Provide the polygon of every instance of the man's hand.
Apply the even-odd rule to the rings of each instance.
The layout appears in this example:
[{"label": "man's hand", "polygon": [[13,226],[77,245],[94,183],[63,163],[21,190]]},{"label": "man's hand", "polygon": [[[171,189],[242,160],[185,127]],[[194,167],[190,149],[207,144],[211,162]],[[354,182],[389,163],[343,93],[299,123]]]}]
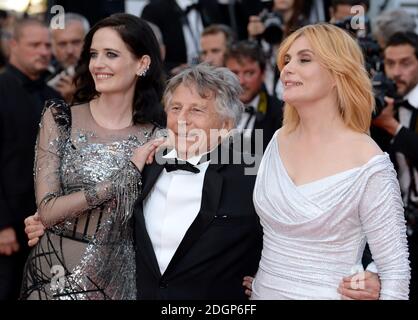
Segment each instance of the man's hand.
[{"label": "man's hand", "polygon": [[242,285],[244,286],[245,290],[245,294],[249,297],[251,297],[252,291],[252,285],[254,278],[250,276],[246,276],[243,278],[243,282]]},{"label": "man's hand", "polygon": [[344,277],[339,286],[338,291],[340,293],[343,300],[378,300],[380,295],[380,281],[377,274],[367,271],[363,272],[360,272],[354,275],[348,277]]},{"label": "man's hand", "polygon": [[0,230],[0,255],[4,255],[9,256],[13,254],[14,253],[19,251],[19,244],[17,241],[16,234],[14,229],[10,227],[7,228],[2,230]]},{"label": "man's hand", "polygon": [[29,240],[27,244],[31,247],[37,244],[40,238],[44,233],[45,232],[45,228],[41,221],[37,212],[35,214],[26,218],[24,222],[25,224],[25,232],[27,235]]},{"label": "man's hand", "polygon": [[63,75],[55,86],[55,88],[61,95],[65,100],[66,102],[70,103],[76,91],[76,88],[73,82],[73,77],[67,75]]},{"label": "man's hand", "polygon": [[385,96],[385,100],[387,104],[387,105],[378,116],[374,119],[373,118],[372,124],[377,127],[379,127],[385,130],[390,134],[394,136],[399,125],[399,122],[395,119],[394,114],[394,99],[386,97]]}]

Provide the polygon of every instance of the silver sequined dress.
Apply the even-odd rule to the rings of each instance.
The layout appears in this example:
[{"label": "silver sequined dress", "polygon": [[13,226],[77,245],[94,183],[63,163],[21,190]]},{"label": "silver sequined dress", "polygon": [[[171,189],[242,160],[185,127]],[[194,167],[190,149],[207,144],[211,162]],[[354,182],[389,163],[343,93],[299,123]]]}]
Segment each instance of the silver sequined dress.
[{"label": "silver sequined dress", "polygon": [[381,283],[380,299],[408,299],[410,273],[405,224],[401,197],[395,171],[387,154],[378,155],[362,166],[297,187],[288,175],[280,158],[276,132],[267,149],[260,166],[254,191],[254,203],[264,231],[262,256],[253,285],[252,299],[339,299],[338,286],[343,277],[356,273],[352,267],[360,263],[367,238],[373,258],[378,270]]},{"label": "silver sequined dress", "polygon": [[136,125],[120,130],[109,130],[98,125],[92,116],[88,104],[74,106],[70,107],[61,101],[51,101],[43,113],[36,150],[35,175],[37,205],[41,219],[47,227],[46,232],[32,251],[26,264],[21,299],[64,299],[68,300],[103,299],[136,299],[135,276],[135,267],[131,220],[132,208],[141,186],[140,174],[130,161],[132,150],[149,139],[154,127],[149,125],[144,126]]}]

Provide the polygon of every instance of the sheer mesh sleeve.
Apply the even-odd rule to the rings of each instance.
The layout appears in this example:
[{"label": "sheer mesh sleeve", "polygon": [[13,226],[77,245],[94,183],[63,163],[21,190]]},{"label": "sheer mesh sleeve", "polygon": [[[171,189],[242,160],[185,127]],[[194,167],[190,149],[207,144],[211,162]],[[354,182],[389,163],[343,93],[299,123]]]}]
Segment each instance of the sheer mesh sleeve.
[{"label": "sheer mesh sleeve", "polygon": [[408,256],[408,249],[406,237],[406,228],[402,203],[399,186],[392,164],[390,163],[385,169],[378,172],[371,176],[366,186],[360,205],[360,218],[369,244],[373,259],[377,266],[381,283],[380,299],[408,299],[409,291],[410,270]]},{"label": "sheer mesh sleeve", "polygon": [[60,169],[61,161],[66,143],[66,139],[69,139],[68,129],[66,126],[67,122],[62,120],[62,116],[57,116],[56,110],[62,106],[52,103],[45,108],[42,118],[39,131],[36,149],[35,170],[35,177],[36,197],[38,209],[42,222],[45,226],[49,227],[68,219],[73,218],[87,210],[95,207],[121,194],[137,189],[139,171],[137,171],[131,163],[117,172],[107,181],[103,181],[90,186],[83,190],[64,195],[60,175]]}]

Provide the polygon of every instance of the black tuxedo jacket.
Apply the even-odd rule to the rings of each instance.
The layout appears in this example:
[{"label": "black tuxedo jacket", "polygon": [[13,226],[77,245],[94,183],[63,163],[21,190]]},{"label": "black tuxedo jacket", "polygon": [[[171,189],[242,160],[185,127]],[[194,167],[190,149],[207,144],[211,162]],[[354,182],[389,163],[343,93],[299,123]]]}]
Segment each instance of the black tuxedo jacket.
[{"label": "black tuxedo jacket", "polygon": [[[157,0],[145,6],[141,14],[142,18],[155,24],[159,27],[162,33],[166,49],[165,66],[168,71],[181,64],[187,63],[187,56],[186,45],[183,30],[183,23],[185,16],[182,10],[177,4],[175,0]],[[204,27],[214,23],[220,23],[220,10],[217,1],[209,0],[199,0],[200,7],[199,10],[201,14],[202,20]]]},{"label": "black tuxedo jacket", "polygon": [[[264,151],[272,138],[275,132],[282,126],[283,116],[283,107],[284,103],[280,100],[273,96],[269,95],[266,92],[267,96],[267,110],[265,114],[262,114],[259,112],[256,113],[256,120],[254,125],[254,129],[263,129],[263,149]],[[255,130],[252,137],[254,141],[255,135]],[[254,152],[254,149],[251,151]]]},{"label": "black tuxedo jacket", "polygon": [[[152,244],[145,225],[142,202],[149,194],[164,167],[154,162],[143,170],[143,192],[138,200],[134,211],[138,299],[246,299],[242,285],[243,276],[254,275],[258,267],[262,245],[262,230],[252,202],[252,196],[255,179],[255,175],[244,175],[244,164],[210,164],[205,174],[200,211],[183,238],[165,272],[161,275]],[[187,193],[187,185],[183,191]]]},{"label": "black tuxedo jacket", "polygon": [[384,151],[388,152],[395,166],[397,162],[394,157],[396,152],[399,152],[405,155],[405,156],[411,163],[414,167],[418,169],[418,110],[414,110],[412,113],[411,120],[408,128],[403,127],[394,138],[384,130],[376,127],[371,127],[371,136]]}]

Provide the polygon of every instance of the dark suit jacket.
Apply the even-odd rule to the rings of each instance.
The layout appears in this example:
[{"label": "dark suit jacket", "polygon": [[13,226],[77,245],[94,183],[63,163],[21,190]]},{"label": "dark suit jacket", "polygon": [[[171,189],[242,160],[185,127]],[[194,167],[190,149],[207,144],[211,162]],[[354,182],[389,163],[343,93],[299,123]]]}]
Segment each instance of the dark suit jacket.
[{"label": "dark suit jacket", "polygon": [[262,234],[261,227],[252,202],[252,196],[255,179],[255,175],[244,175],[244,164],[210,164],[206,172],[204,180],[201,208],[196,218],[186,233],[165,272],[161,275],[151,241],[146,229],[143,213],[142,202],[149,194],[164,167],[155,163],[145,169],[143,173],[143,192],[134,209],[138,299],[246,299],[242,285],[243,276],[254,275],[258,267],[262,244]]},{"label": "dark suit jacket", "polygon": [[[186,45],[182,27],[185,16],[181,9],[177,4],[175,0],[158,0],[150,3],[145,6],[142,12],[141,17],[146,20],[156,24],[161,30],[166,48],[165,66],[168,71],[181,64],[187,63],[187,56]],[[213,23],[220,23],[220,13],[217,1],[209,0],[200,0],[200,9],[203,25],[207,26]]]},{"label": "dark suit jacket", "polygon": [[[268,144],[272,138],[275,132],[282,126],[283,116],[283,107],[284,103],[280,100],[273,96],[267,95],[267,110],[265,114],[262,114],[259,112],[256,113],[256,119],[254,129],[263,129],[263,150],[265,150]],[[254,130],[253,135],[254,139],[255,132]]]},{"label": "dark suit jacket", "polygon": [[384,151],[388,152],[395,166],[396,166],[396,161],[394,158],[395,153],[398,152],[404,154],[407,159],[411,162],[413,166],[418,169],[418,110],[414,110],[412,114],[410,123],[408,128],[403,127],[394,138],[384,130],[376,127],[371,127],[371,133],[372,137]]},{"label": "dark suit jacket", "polygon": [[[42,80],[34,82],[30,80],[17,69],[9,65],[0,76],[0,229],[12,226],[23,234],[23,221],[25,217],[36,212],[36,206],[34,192],[34,183],[33,176],[35,143],[44,101],[51,98],[59,97],[58,93],[46,85]],[[24,245],[27,240],[21,239]]]}]

